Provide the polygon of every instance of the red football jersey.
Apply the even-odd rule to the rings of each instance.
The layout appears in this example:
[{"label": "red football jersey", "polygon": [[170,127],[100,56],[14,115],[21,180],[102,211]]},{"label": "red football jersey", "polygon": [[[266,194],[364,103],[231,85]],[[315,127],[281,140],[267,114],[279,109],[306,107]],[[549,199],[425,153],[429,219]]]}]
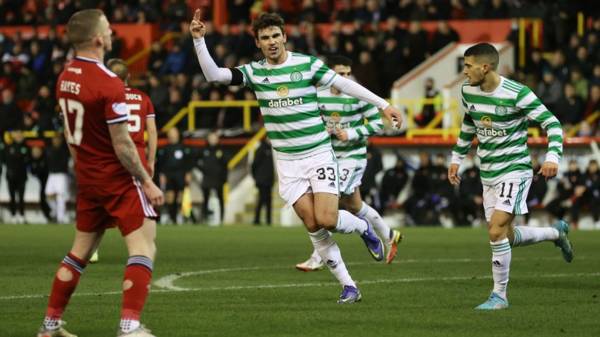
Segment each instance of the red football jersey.
[{"label": "red football jersey", "polygon": [[128,110],[125,100],[125,88],[123,82],[112,72],[101,63],[92,59],[77,57],[66,65],[57,82],[56,89],[56,96],[64,118],[64,124],[67,141],[76,151],[75,169],[77,184],[82,185],[131,183],[133,177],[122,165],[116,155],[111,140],[108,124],[127,122],[129,117]]},{"label": "red football jersey", "polygon": [[130,134],[137,147],[145,150],[144,133],[146,129],[146,118],[155,118],[155,114],[153,105],[150,99],[146,94],[139,90],[134,88],[126,87],[125,90],[126,101],[129,111],[129,127]]}]

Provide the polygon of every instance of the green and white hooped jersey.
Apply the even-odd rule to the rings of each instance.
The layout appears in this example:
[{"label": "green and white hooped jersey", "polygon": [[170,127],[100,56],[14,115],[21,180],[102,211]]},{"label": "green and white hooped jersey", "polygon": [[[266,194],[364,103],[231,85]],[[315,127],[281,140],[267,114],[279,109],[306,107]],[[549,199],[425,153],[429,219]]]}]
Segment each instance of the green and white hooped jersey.
[{"label": "green and white hooped jersey", "polygon": [[318,105],[327,129],[332,130],[339,128],[344,129],[349,133],[355,133],[356,139],[345,142],[338,140],[333,134],[331,138],[334,151],[338,159],[354,159],[359,160],[367,158],[367,137],[375,134],[383,128],[383,123],[377,108],[369,103],[341,93],[338,95],[331,92],[331,88],[319,88],[318,93]]},{"label": "green and white hooped jersey", "polygon": [[265,60],[239,66],[244,76],[244,84],[255,92],[268,136],[279,159],[289,160],[298,159],[326,150],[331,150],[331,141],[323,123],[317,103],[317,86],[329,87],[337,74],[326,66],[323,62],[315,57],[287,51],[288,55],[284,63],[277,65],[271,65]]},{"label": "green and white hooped jersey", "polygon": [[546,156],[546,161],[558,163],[562,156],[563,148],[563,134],[561,125],[557,118],[552,114],[528,87],[517,82],[502,77],[499,86],[491,93],[484,92],[478,87],[473,87],[465,83],[461,89],[461,107],[465,112],[459,137],[452,153],[452,162],[459,164],[469,151],[473,139],[476,134],[479,142],[477,153],[481,163],[480,171],[483,184],[492,185],[499,183],[501,179],[532,176],[532,165],[527,145],[528,133],[528,120],[538,121],[547,134],[549,144]]}]

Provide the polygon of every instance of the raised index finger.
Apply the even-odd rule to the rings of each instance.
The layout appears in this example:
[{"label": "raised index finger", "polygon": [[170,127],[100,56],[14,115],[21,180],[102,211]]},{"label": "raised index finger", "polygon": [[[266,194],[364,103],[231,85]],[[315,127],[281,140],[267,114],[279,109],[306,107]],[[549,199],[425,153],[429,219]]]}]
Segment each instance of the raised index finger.
[{"label": "raised index finger", "polygon": [[201,9],[199,7],[194,13],[194,15],[193,20],[200,21],[201,21],[202,17],[201,13]]}]

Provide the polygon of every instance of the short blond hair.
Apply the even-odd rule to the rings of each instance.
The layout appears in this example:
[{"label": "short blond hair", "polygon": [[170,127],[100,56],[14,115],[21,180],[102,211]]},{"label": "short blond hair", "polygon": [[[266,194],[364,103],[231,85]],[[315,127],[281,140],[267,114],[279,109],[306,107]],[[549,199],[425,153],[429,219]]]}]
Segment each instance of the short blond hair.
[{"label": "short blond hair", "polygon": [[74,13],[69,20],[66,27],[66,31],[69,41],[73,46],[76,49],[84,48],[99,32],[100,27],[99,26],[100,20],[104,15],[103,11],[99,9],[86,9]]},{"label": "short blond hair", "polygon": [[127,63],[123,60],[119,58],[112,58],[114,59],[109,59],[106,64],[108,68],[118,76],[122,81],[126,81],[128,77],[129,73]]}]

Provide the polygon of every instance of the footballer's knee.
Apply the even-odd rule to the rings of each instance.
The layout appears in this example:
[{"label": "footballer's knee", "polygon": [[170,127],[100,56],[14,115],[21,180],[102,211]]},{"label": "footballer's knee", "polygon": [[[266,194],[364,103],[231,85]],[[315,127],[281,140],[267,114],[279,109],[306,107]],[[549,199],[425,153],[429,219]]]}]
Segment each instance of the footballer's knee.
[{"label": "footballer's knee", "polygon": [[494,242],[502,239],[506,237],[507,235],[506,230],[507,226],[497,225],[492,225],[488,226],[488,232],[490,240],[490,241]]},{"label": "footballer's knee", "polygon": [[336,228],[338,220],[338,213],[336,209],[335,211],[325,212],[321,212],[323,213],[316,214],[316,221],[319,226],[328,230],[333,230]]},{"label": "footballer's knee", "polygon": [[355,215],[359,213],[362,207],[362,204],[348,203],[345,208],[347,211]]}]

